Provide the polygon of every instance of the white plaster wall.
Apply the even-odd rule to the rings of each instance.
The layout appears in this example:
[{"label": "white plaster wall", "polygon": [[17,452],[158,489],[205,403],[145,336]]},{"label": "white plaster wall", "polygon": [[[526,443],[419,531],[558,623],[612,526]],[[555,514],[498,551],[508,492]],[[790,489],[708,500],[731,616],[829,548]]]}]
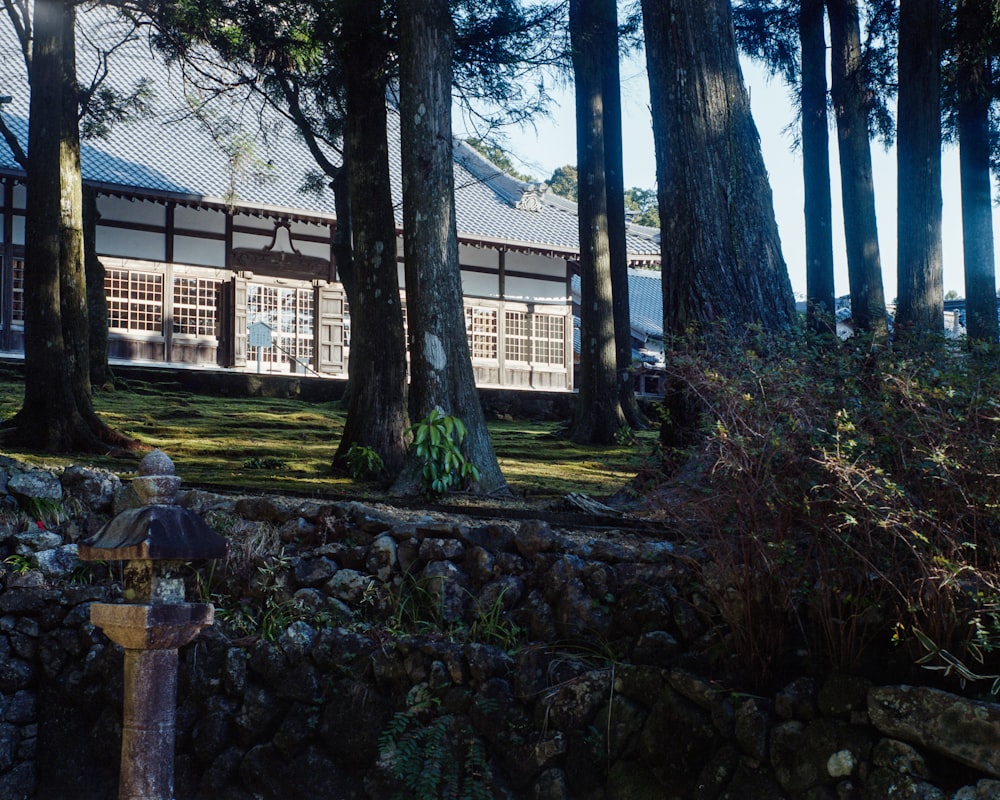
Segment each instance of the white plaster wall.
[{"label": "white plaster wall", "polygon": [[177,206],[174,213],[174,222],[176,228],[188,230],[221,233],[225,233],[226,217],[225,212],[206,209],[194,209],[182,206]]},{"label": "white plaster wall", "polygon": [[327,239],[330,239],[330,228],[323,224],[299,221],[295,221],[291,222],[292,237],[303,236],[319,237]]},{"label": "white plaster wall", "polygon": [[224,267],[226,262],[225,241],[178,235],[174,239],[174,262],[214,267]]},{"label": "white plaster wall", "polygon": [[152,225],[165,226],[166,220],[166,206],[159,203],[126,200],[121,198],[104,196],[98,196],[97,206],[101,219]]},{"label": "white plaster wall", "polygon": [[302,255],[318,257],[328,261],[331,257],[331,248],[328,244],[324,244],[316,242],[297,240],[293,238],[293,243]]},{"label": "white plaster wall", "polygon": [[[472,247],[468,245],[460,245],[459,252],[459,262],[464,266],[488,267],[498,271],[499,268],[499,251],[493,249]],[[509,253],[507,257],[509,260]]]},{"label": "white plaster wall", "polygon": [[545,281],[529,278],[523,278],[507,274],[505,282],[505,295],[508,299],[539,302],[565,302],[568,294],[565,282]]},{"label": "white plaster wall", "polygon": [[269,233],[273,231],[274,227],[274,222],[272,219],[260,217],[252,214],[241,213],[234,216],[234,226],[260,229]]},{"label": "white plaster wall", "polygon": [[488,274],[467,272],[463,271],[461,275],[462,280],[463,294],[467,296],[495,298],[499,297],[499,276],[494,274]]},{"label": "white plaster wall", "polygon": [[507,271],[527,272],[536,275],[564,277],[566,273],[566,264],[565,260],[514,252],[508,252],[505,261],[505,267]]},{"label": "white plaster wall", "polygon": [[165,259],[165,234],[159,233],[111,228],[98,225],[96,233],[96,244],[97,250],[100,255],[140,258],[152,261],[161,261]]},{"label": "white plaster wall", "polygon": [[233,237],[233,244],[234,248],[248,248],[257,250],[261,250],[271,244],[273,236],[272,232],[263,232],[260,234],[250,234],[238,232],[234,232]]}]

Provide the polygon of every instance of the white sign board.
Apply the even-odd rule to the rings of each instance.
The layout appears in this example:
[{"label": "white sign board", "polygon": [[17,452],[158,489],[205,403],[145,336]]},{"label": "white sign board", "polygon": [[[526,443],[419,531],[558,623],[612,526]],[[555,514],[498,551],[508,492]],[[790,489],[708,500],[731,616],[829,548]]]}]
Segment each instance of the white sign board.
[{"label": "white sign board", "polygon": [[249,347],[268,348],[272,346],[272,330],[270,326],[260,320],[249,326],[248,337]]}]

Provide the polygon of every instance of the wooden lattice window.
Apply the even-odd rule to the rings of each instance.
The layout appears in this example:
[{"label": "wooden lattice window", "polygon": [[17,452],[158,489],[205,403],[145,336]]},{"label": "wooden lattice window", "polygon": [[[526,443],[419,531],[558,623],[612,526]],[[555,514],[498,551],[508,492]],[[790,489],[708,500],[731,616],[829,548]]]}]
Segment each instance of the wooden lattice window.
[{"label": "wooden lattice window", "polygon": [[191,277],[176,277],[174,281],[173,298],[173,329],[176,334],[200,336],[212,336],[216,334],[217,311],[217,301],[220,284],[219,280]]},{"label": "wooden lattice window", "polygon": [[475,307],[465,307],[466,328],[472,359],[497,360],[498,350],[497,309]]},{"label": "wooden lattice window", "polygon": [[537,364],[543,364],[555,366],[565,366],[565,317],[556,315],[536,314],[533,319],[533,362]]},{"label": "wooden lattice window", "polygon": [[145,332],[160,332],[162,328],[163,286],[163,276],[157,273],[125,270],[106,270],[105,287],[108,305],[109,327],[116,330]]},{"label": "wooden lattice window", "polygon": [[12,299],[13,303],[11,320],[13,325],[23,326],[24,318],[24,260],[20,258],[14,258],[12,265]]},{"label": "wooden lattice window", "polygon": [[505,359],[509,362],[527,363],[529,359],[529,333],[528,316],[526,312],[506,310],[505,315]]}]

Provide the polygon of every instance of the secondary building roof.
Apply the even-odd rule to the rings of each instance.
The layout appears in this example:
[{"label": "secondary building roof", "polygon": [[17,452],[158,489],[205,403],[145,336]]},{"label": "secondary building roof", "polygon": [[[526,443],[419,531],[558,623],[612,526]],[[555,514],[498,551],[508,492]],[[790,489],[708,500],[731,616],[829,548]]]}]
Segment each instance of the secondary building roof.
[{"label": "secondary building roof", "polygon": [[[121,20],[113,9],[95,7],[79,13],[78,54],[80,80],[85,83],[100,66],[98,53],[117,44],[109,59],[109,83],[122,92],[129,92],[140,81],[145,81],[151,92],[146,110],[113,126],[104,137],[87,139],[82,145],[83,178],[100,189],[156,200],[167,199],[307,217],[334,218],[332,192],[307,189],[307,176],[318,171],[309,151],[292,124],[251,97],[223,96],[206,103],[176,65],[169,65],[151,48],[145,31]],[[546,253],[572,259],[579,253],[576,204],[503,174],[468,145],[455,140],[456,219],[460,239],[467,242]],[[12,102],[2,107],[4,120],[26,149],[29,93],[20,49],[10,24],[0,22],[0,94],[12,95]],[[659,263],[659,231],[631,225],[627,245],[633,263]],[[402,227],[399,132],[398,115],[390,108],[390,162],[397,227]],[[7,144],[0,138],[0,174],[22,172]]]}]

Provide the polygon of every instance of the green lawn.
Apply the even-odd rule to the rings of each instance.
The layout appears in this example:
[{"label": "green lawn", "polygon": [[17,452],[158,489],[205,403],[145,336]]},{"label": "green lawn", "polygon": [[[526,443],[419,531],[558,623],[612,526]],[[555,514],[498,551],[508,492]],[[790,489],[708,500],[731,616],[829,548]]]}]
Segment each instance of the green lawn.
[{"label": "green lawn", "polygon": [[[111,426],[149,445],[160,448],[172,458],[185,485],[337,497],[382,497],[383,488],[352,481],[348,476],[332,473],[330,466],[344,423],[344,411],[336,402],[314,403],[291,399],[214,397],[130,380],[125,388],[95,393],[95,409]],[[515,494],[533,504],[543,504],[575,491],[600,499],[620,489],[637,472],[649,454],[656,438],[654,433],[641,433],[638,444],[605,448],[578,446],[559,436],[557,423],[493,422],[490,429],[501,466]],[[35,464],[60,465],[86,463],[110,468],[127,478],[136,468],[139,458],[79,457],[55,457],[26,452],[5,452],[9,456]],[[0,417],[7,418],[21,408],[22,388],[18,373],[0,371]]]}]

